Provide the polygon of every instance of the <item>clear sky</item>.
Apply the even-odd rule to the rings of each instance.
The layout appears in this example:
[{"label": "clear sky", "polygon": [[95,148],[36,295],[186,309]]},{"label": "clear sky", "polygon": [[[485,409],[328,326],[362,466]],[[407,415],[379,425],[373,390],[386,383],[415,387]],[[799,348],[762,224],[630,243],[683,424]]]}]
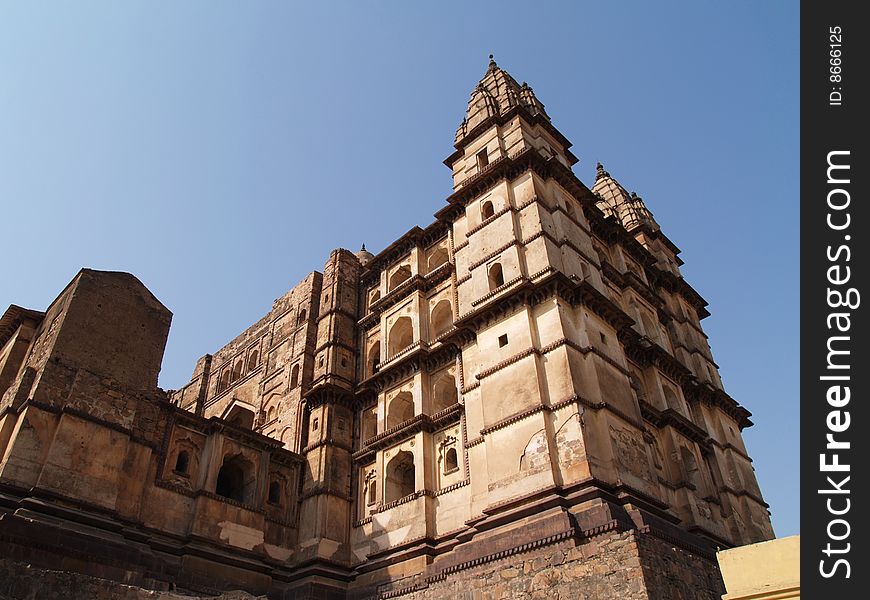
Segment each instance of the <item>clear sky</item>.
[{"label": "clear sky", "polygon": [[12,303],[43,310],[82,266],[135,273],[175,315],[160,380],[166,389],[185,384],[199,355],[216,350],[268,311],[272,302],[312,270],[320,270],[333,247],[381,249],[416,224],[427,226],[451,190],[450,171],[440,162],[448,155],[471,90],[486,69],[488,53],[517,79],[530,83],[556,125],[574,144],[576,174],[591,187],[597,160],[629,190],[641,194],[667,235],[683,250],[685,278],[708,300],[712,316],[703,321],[728,392],[753,412],[756,425],[744,432],[778,536],[799,533],[798,466],[799,53],[798,2],[330,2],[0,2],[0,213],[4,257],[0,288],[0,310]]}]

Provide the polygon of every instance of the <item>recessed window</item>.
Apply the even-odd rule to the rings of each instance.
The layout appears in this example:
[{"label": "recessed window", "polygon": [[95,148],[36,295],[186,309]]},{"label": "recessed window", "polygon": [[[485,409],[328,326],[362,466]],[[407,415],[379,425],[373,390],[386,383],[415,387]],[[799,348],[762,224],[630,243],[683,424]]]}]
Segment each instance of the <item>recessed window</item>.
[{"label": "recessed window", "polygon": [[502,267],[500,263],[497,262],[491,265],[488,272],[489,278],[489,283],[490,291],[493,291],[504,285],[505,281]]},{"label": "recessed window", "polygon": [[602,343],[606,345],[608,343],[607,336],[602,332],[600,332],[600,338]]},{"label": "recessed window", "polygon": [[312,431],[317,431],[319,427],[319,419],[316,417],[315,417],[312,422]]},{"label": "recessed window", "polygon": [[268,501],[270,504],[277,505],[280,503],[281,489],[281,484],[277,481],[272,481],[269,486],[268,495]]},{"label": "recessed window", "polygon": [[376,503],[376,480],[373,478],[371,478],[368,483],[368,504],[370,505]]},{"label": "recessed window", "polygon": [[484,221],[494,216],[494,207],[491,201],[487,201],[482,204],[481,209],[481,219]]},{"label": "recessed window", "polygon": [[451,448],[447,450],[445,455],[444,470],[445,474],[449,473],[453,471],[458,470],[458,463],[457,452],[455,448]]},{"label": "recessed window", "polygon": [[476,156],[478,170],[482,170],[489,165],[488,151],[485,147],[484,149],[478,152]]},{"label": "recessed window", "polygon": [[189,452],[183,450],[178,453],[174,470],[178,473],[185,474],[188,472],[189,464]]},{"label": "recessed window", "polygon": [[507,345],[508,343],[508,338],[507,334],[502,334],[498,339],[499,347],[503,347]]},{"label": "recessed window", "polygon": [[233,457],[226,457],[218,473],[215,490],[216,494],[239,502],[246,503],[252,501],[256,483],[256,479],[253,474],[253,465],[239,454]]}]

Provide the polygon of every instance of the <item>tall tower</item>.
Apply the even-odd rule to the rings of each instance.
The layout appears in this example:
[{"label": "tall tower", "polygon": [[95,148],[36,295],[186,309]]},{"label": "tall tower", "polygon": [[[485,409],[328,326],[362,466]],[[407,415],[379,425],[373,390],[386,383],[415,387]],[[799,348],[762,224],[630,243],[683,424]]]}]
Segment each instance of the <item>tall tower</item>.
[{"label": "tall tower", "polygon": [[[664,234],[641,198],[628,192],[600,166],[591,191],[572,172],[571,142],[558,131],[530,86],[518,82],[491,58],[484,76],[474,88],[446,165],[452,170],[454,190],[430,227],[412,230],[366,264],[361,273],[356,447],[354,452],[356,505],[350,545],[369,581],[396,592],[404,585],[446,590],[464,569],[540,547],[582,546],[589,565],[628,559],[593,550],[592,539],[629,539],[646,585],[643,597],[675,597],[683,587],[700,597],[717,598],[721,587],[711,553],[716,548],[772,538],[767,506],[762,499],[739,431],[750,424],[749,413],[723,390],[700,320],[707,315],[705,300],[680,276],[679,250]],[[584,585],[627,586],[632,575],[619,567],[611,580],[578,577],[565,592],[582,591]],[[672,566],[658,564],[664,552],[680,554]]]}]

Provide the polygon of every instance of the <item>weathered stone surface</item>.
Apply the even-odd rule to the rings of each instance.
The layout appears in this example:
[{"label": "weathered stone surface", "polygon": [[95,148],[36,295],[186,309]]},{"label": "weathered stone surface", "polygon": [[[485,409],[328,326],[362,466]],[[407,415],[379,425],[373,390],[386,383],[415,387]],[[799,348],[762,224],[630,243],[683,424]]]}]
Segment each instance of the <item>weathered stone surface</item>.
[{"label": "weathered stone surface", "polygon": [[109,580],[90,577],[67,571],[59,571],[35,568],[30,565],[0,559],[0,600],[206,600],[266,600],[266,596],[254,596],[242,590],[227,591],[216,595],[203,595],[192,592],[147,590]]},{"label": "weathered stone surface", "polygon": [[[519,84],[493,61],[474,90],[447,164],[453,173],[454,192],[431,226],[412,229],[378,255],[336,249],[323,265],[274,302],[270,311],[229,343],[196,361],[189,384],[167,393],[156,386],[171,315],[134,276],[83,269],[44,313],[13,306],[0,318],[0,555],[34,567],[80,573],[83,586],[112,581],[169,594],[168,587],[215,591],[238,588],[275,598],[715,598],[722,591],[711,550],[772,537],[769,519],[740,433],[750,414],[724,392],[701,324],[707,304],[681,277],[677,247],[668,240],[641,199],[629,193],[601,167],[590,190],[570,172],[576,158],[529,86]],[[108,599],[139,591],[106,584]],[[63,586],[59,573],[45,579]]]}]

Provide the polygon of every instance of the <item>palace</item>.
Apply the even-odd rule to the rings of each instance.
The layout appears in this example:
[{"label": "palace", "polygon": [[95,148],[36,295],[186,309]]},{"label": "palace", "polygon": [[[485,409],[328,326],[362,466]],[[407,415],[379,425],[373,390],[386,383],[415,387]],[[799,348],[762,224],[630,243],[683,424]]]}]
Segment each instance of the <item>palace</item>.
[{"label": "palace", "polygon": [[11,305],[0,321],[0,577],[0,596],[35,585],[62,598],[80,588],[99,598],[125,598],[130,586],[169,595],[213,596],[234,588],[273,598],[371,599],[525,598],[718,599],[724,591],[714,551],[773,538],[769,516],[741,435],[751,415],[724,391],[701,324],[707,302],[681,277],[679,252],[640,197],[626,189],[599,164],[591,190],[571,172],[577,160],[535,94],[492,61],[473,91],[446,164],[452,171],[454,190],[426,228],[415,227],[377,254],[335,249],[324,265],[275,301],[271,311],[222,348],[199,359],[186,386],[166,393],[156,385],[172,314],[133,275],[83,269],[44,312]]}]

